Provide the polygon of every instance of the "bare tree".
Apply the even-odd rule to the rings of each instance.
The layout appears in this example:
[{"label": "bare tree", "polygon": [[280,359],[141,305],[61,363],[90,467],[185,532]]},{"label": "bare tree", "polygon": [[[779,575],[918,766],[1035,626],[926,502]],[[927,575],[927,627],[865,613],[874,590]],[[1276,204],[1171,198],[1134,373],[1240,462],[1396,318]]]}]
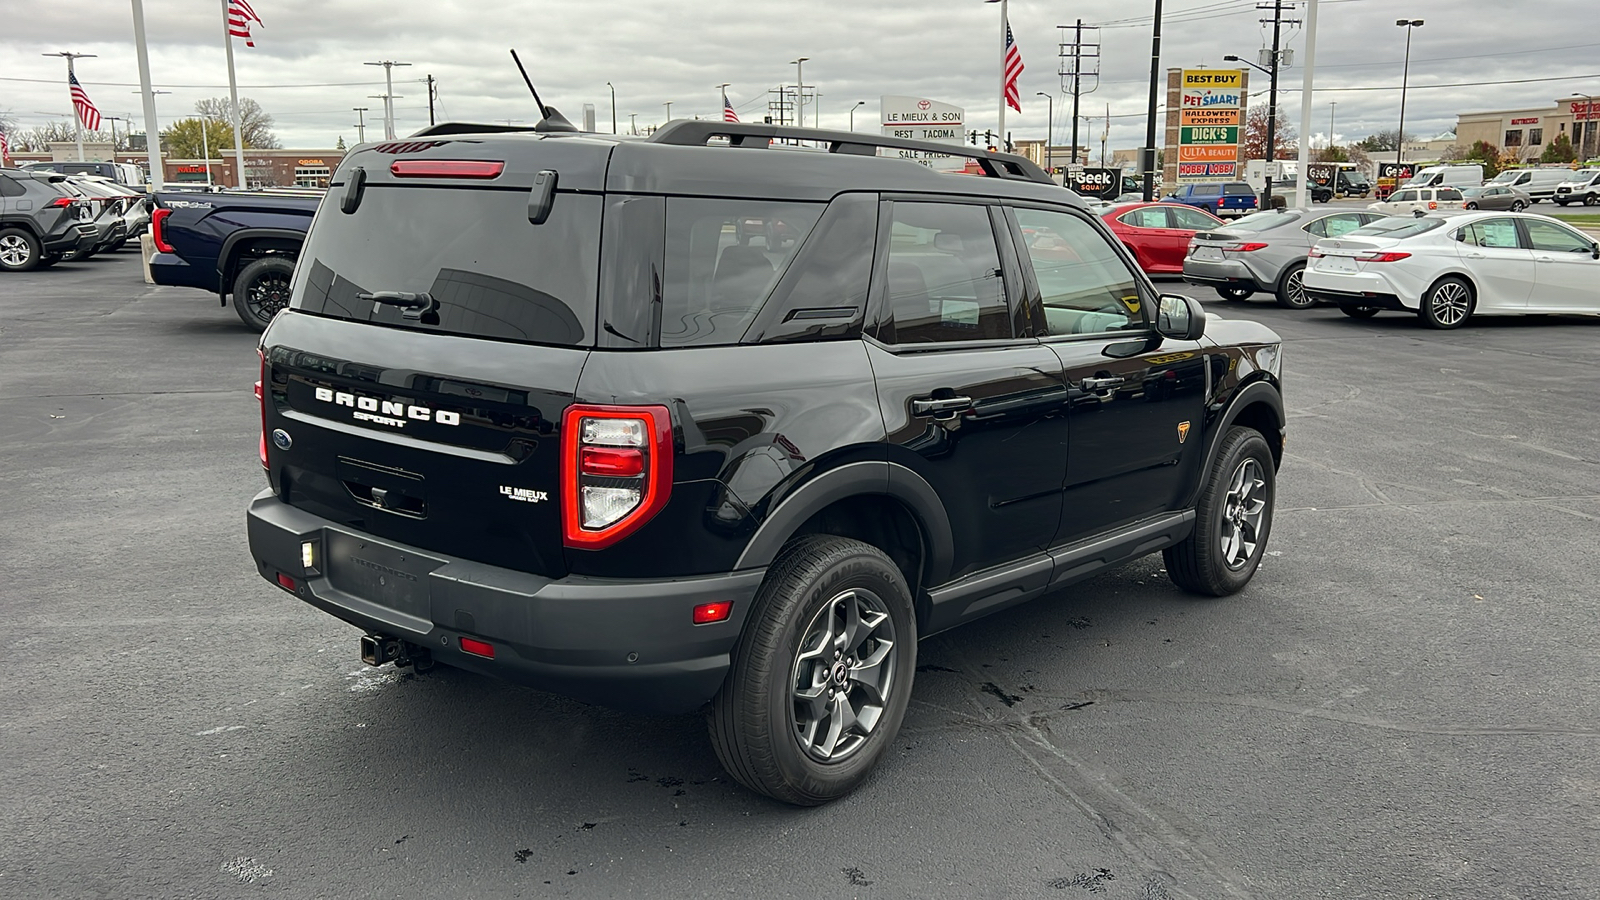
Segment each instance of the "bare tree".
[{"label": "bare tree", "polygon": [[[256,101],[250,98],[240,98],[239,105],[243,143],[245,147],[255,149],[278,149],[281,145],[271,129],[274,122],[273,117],[266,113]],[[195,105],[196,114],[210,121],[232,125],[232,105],[227,97],[199,100]]]},{"label": "bare tree", "polygon": [[1297,131],[1285,122],[1281,111],[1275,124],[1274,133],[1275,154],[1269,157],[1267,153],[1267,104],[1259,104],[1248,109],[1241,138],[1247,159],[1282,159],[1292,157],[1297,150]]}]

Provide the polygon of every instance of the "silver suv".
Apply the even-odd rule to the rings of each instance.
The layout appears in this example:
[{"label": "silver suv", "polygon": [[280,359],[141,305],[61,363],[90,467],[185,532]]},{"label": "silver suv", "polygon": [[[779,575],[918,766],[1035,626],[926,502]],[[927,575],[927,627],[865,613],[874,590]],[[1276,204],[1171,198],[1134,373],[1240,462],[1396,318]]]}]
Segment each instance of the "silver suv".
[{"label": "silver suv", "polygon": [[90,204],[77,198],[61,184],[67,176],[54,173],[36,173],[13,169],[0,169],[0,271],[27,271],[43,265],[51,265],[64,255],[92,245],[97,239],[97,230],[93,224],[94,212]]}]

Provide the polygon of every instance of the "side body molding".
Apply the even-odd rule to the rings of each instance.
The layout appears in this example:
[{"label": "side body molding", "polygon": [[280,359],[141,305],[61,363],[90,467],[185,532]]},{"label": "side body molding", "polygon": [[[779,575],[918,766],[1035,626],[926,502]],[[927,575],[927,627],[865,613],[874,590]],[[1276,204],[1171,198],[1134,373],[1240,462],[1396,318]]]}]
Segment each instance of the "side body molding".
[{"label": "side body molding", "polygon": [[924,539],[924,579],[926,584],[938,584],[947,579],[953,561],[953,536],[947,512],[932,486],[917,473],[903,466],[885,461],[862,461],[847,464],[827,471],[804,483],[778,504],[756,531],[734,567],[738,570],[768,566],[791,535],[816,513],[839,500],[858,495],[885,495],[901,501],[917,520]]}]

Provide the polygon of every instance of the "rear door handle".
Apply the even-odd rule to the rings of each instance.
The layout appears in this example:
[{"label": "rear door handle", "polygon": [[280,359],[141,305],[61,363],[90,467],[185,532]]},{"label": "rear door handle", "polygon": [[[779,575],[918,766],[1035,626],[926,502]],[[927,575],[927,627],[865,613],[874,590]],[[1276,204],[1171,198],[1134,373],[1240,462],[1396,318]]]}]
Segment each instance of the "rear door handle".
[{"label": "rear door handle", "polygon": [[1486,254],[1478,253],[1470,253],[1466,256],[1471,259],[1482,259],[1486,258]]},{"label": "rear door handle", "polygon": [[973,398],[962,396],[937,399],[917,399],[912,401],[911,408],[914,416],[931,416],[937,419],[944,419],[953,418],[957,412],[973,407]]},{"label": "rear door handle", "polygon": [[1080,386],[1084,391],[1098,392],[1107,390],[1124,385],[1126,380],[1123,376],[1113,376],[1104,377],[1085,377],[1080,382]]}]

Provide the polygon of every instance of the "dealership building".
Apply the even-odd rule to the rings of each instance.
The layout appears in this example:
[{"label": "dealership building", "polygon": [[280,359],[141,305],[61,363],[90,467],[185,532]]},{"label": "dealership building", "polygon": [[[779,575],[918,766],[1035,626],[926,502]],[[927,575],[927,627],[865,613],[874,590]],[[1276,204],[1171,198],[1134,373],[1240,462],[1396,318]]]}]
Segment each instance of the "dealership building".
[{"label": "dealership building", "polygon": [[1555,100],[1555,105],[1528,109],[1491,111],[1459,114],[1456,131],[1457,143],[1464,148],[1482,140],[1523,160],[1536,161],[1549,143],[1566,134],[1582,160],[1600,155],[1600,92],[1592,97],[1584,95]]}]

